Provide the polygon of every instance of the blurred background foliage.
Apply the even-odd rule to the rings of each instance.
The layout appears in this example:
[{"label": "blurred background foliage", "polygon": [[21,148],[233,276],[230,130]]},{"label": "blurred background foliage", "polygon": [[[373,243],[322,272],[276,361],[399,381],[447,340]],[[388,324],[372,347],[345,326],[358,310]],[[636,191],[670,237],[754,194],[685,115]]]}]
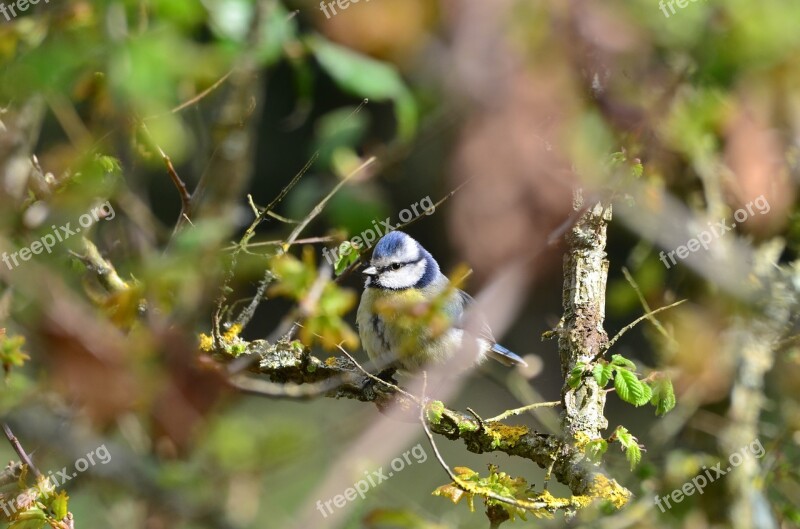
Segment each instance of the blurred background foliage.
[{"label": "blurred background foliage", "polygon": [[[297,402],[244,397],[229,390],[197,347],[197,336],[211,332],[215,301],[222,291],[236,312],[248,303],[267,271],[278,283],[243,334],[248,339],[265,338],[312,285],[325,247],[332,247],[428,196],[436,201],[467,181],[452,198],[408,228],[448,271],[464,261],[475,270],[467,289],[476,293],[508,263],[526,262],[525,296],[501,342],[527,358],[529,371],[476,373],[451,407],[493,415],[518,405],[558,398],[563,381],[554,343],[539,340],[560,318],[562,244],[550,236],[569,218],[572,188],[615,198],[617,211],[637,207],[609,230],[608,329],[611,335],[644,312],[686,297],[690,301],[659,316],[667,335],[644,323],[617,344],[619,353],[674,376],[679,407],[664,419],[608,398],[609,431],[622,422],[648,449],[634,473],[619,451],[605,456],[605,469],[637,495],[628,509],[610,515],[596,508],[581,512],[574,524],[583,527],[800,527],[800,406],[800,357],[792,315],[773,336],[756,379],[741,381],[745,358],[736,356],[734,333],[765,317],[721,286],[721,278],[746,258],[728,253],[706,274],[688,261],[666,268],[658,253],[675,249],[639,230],[670,194],[681,208],[659,230],[693,235],[762,195],[771,206],[725,234],[757,249],[780,243],[777,262],[788,268],[800,250],[797,198],[800,125],[800,4],[791,0],[672,2],[630,1],[430,0],[372,0],[324,10],[313,0],[52,0],[0,21],[0,251],[15,253],[109,199],[115,214],[16,267],[0,264],[0,356],[5,371],[0,410],[41,470],[60,469],[105,442],[113,458],[64,484],[77,527],[288,527],[320,499],[309,495],[377,413],[372,405],[325,399]],[[341,527],[486,528],[486,518],[429,494],[448,478],[431,456],[351,502],[339,520]],[[735,429],[758,434],[767,455],[662,514],[651,499],[679,488],[706,464],[728,458]],[[311,330],[356,351],[352,309],[360,286],[355,274],[327,291]],[[449,464],[483,470],[490,463],[540,486],[544,473],[525,460],[467,453],[459,443],[439,442]],[[312,160],[304,175],[242,249],[235,248],[253,218]],[[86,259],[85,236],[116,269],[125,286],[108,285]],[[736,411],[738,388],[749,383],[760,396],[746,425]],[[350,178],[292,244],[285,244],[291,232],[344,178]],[[558,431],[557,412],[546,410],[518,420],[541,431]],[[169,177],[168,161],[193,195],[190,213]],[[612,153],[641,166],[641,174],[615,170]],[[736,514],[745,500],[755,506],[752,520]],[[368,470],[389,464],[366,457]],[[539,525],[564,526],[560,515]],[[640,293],[624,278],[626,266]]]}]

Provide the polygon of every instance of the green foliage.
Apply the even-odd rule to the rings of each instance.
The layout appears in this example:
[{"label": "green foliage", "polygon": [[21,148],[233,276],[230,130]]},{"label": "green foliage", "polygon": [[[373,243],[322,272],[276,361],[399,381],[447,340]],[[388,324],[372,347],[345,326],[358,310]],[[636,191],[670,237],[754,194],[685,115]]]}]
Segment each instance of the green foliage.
[{"label": "green foliage", "polygon": [[613,366],[607,363],[597,363],[593,369],[593,375],[595,379],[601,388],[605,387],[613,376]]},{"label": "green foliage", "polygon": [[530,487],[524,478],[513,478],[504,472],[500,472],[497,466],[489,465],[489,475],[481,478],[480,474],[466,467],[455,467],[454,471],[458,479],[458,483],[452,483],[438,487],[432,495],[448,498],[455,504],[466,498],[470,511],[475,512],[474,500],[476,496],[482,496],[487,505],[495,504],[505,508],[513,521],[517,515],[526,521],[526,511],[515,506],[500,502],[486,495],[492,493],[506,498],[517,499],[527,499],[530,495]]},{"label": "green foliage", "polygon": [[67,527],[60,522],[67,517],[69,511],[68,506],[69,497],[65,491],[55,492],[55,488],[47,477],[40,478],[35,486],[27,487],[28,468],[24,467],[17,484],[18,492],[8,492],[3,500],[12,508],[6,511],[9,515],[8,519],[10,523],[9,529],[40,529],[47,526],[57,529],[64,529]]},{"label": "green foliage", "polygon": [[61,520],[67,516],[68,508],[68,501],[69,497],[65,491],[60,491],[53,499],[50,505],[50,507],[53,513],[53,517],[57,520]]},{"label": "green foliage", "polygon": [[671,380],[665,376],[659,376],[652,384],[652,396],[649,402],[656,407],[656,415],[662,416],[674,408],[676,404],[676,399],[674,389]]},{"label": "green foliage", "polygon": [[95,154],[95,160],[106,173],[118,174],[117,175],[122,173],[122,166],[120,160],[112,156],[105,155],[99,154]]},{"label": "green foliage", "polygon": [[590,441],[586,443],[584,451],[588,458],[592,461],[598,463],[602,460],[602,456],[607,452],[608,448],[608,442],[604,439],[596,439]]},{"label": "green foliage", "polygon": [[[598,360],[592,369],[592,375],[602,389],[613,379],[615,390],[621,400],[638,407],[648,403],[656,407],[656,414],[661,416],[673,409],[676,404],[675,393],[670,379],[662,374],[654,374],[647,379],[639,379],[636,373],[636,366],[634,362],[618,354],[613,354],[610,362],[603,359]],[[573,388],[577,386],[586,367],[580,363],[580,371],[576,365],[568,381]]]},{"label": "green foliage", "polygon": [[[303,250],[302,260],[298,259],[290,254],[281,254],[270,260],[270,267],[277,281],[267,290],[270,296],[286,296],[298,302],[304,301],[306,309],[306,318],[299,332],[300,340],[308,346],[319,343],[328,349],[335,349],[339,344],[352,349],[358,346],[359,341],[357,336],[343,318],[355,304],[357,299],[354,292],[340,287],[326,278],[320,287],[318,283],[318,274],[313,251],[309,246]],[[318,288],[320,293],[316,302],[312,303],[307,301],[312,288]]]},{"label": "green foliage", "polygon": [[617,367],[617,366],[634,370],[636,369],[635,363],[628,359],[618,354],[614,354],[612,357],[611,365]]},{"label": "green foliage", "polygon": [[618,440],[624,452],[632,470],[638,465],[641,460],[641,455],[642,449],[638,442],[637,438],[632,435],[624,426],[618,426],[612,438]]},{"label": "green foliage", "polygon": [[25,343],[25,338],[22,336],[7,336],[4,329],[0,329],[0,365],[1,363],[7,377],[13,367],[22,367],[26,361],[31,358],[21,349]]},{"label": "green foliage", "polygon": [[640,381],[634,373],[622,367],[615,367],[614,385],[617,393],[622,400],[638,407],[645,404],[650,400],[651,392],[648,386]]},{"label": "green foliage", "polygon": [[429,423],[434,424],[438,424],[441,422],[443,414],[445,407],[443,402],[437,400],[431,402],[427,405],[425,409],[426,417]]},{"label": "green foliage", "polygon": [[360,254],[357,248],[349,241],[345,241],[339,246],[338,251],[337,258],[334,264],[334,271],[337,276],[343,273],[347,268],[358,260]]},{"label": "green foliage", "polygon": [[567,382],[572,389],[576,389],[580,385],[582,377],[584,373],[586,368],[586,364],[582,362],[578,362],[575,366],[571,371],[568,377]]},{"label": "green foliage", "polygon": [[305,41],[314,54],[321,66],[337,83],[342,89],[355,95],[377,101],[393,101],[398,127],[398,135],[401,140],[406,141],[410,140],[416,130],[417,118],[416,102],[395,68],[390,65],[368,57],[319,37],[309,37]]},{"label": "green foliage", "polygon": [[44,511],[35,507],[23,511],[18,514],[13,522],[9,527],[9,529],[42,529],[47,522],[47,517]]}]

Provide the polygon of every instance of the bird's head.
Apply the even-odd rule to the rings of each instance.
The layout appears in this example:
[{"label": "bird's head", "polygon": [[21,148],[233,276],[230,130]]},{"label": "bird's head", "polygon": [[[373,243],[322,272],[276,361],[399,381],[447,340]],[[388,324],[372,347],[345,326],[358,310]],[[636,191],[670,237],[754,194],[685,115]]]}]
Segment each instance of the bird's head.
[{"label": "bird's head", "polygon": [[428,285],[440,275],[440,268],[429,252],[422,247],[417,241],[401,231],[393,231],[381,238],[375,247],[370,264],[362,273],[368,277],[364,286],[390,290],[402,290],[412,288],[423,288]]}]

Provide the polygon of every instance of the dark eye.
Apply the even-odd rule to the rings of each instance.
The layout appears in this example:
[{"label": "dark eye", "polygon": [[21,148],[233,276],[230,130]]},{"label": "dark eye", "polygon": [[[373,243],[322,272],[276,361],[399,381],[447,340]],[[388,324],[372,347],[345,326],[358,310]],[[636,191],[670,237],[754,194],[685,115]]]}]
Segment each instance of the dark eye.
[{"label": "dark eye", "polygon": [[403,264],[401,263],[395,263],[390,266],[391,271],[392,270],[398,270],[403,267]]}]

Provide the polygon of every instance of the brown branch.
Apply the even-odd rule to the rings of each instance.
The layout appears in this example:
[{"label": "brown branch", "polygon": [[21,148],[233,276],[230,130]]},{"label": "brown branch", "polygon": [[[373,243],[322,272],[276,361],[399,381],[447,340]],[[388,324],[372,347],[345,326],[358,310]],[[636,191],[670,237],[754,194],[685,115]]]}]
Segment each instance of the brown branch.
[{"label": "brown branch", "polygon": [[173,164],[171,159],[155,141],[149,131],[143,120],[139,125],[150,143],[158,152],[166,166],[169,175],[174,185],[178,191],[181,202],[181,211],[174,232],[176,233],[185,220],[191,223],[192,211],[192,196],[184,182],[178,174]]},{"label": "brown branch", "polygon": [[43,475],[33,463],[19,441],[13,433],[8,424],[4,422],[2,423],[2,427],[7,438],[13,449],[17,453],[21,460],[29,469],[37,480],[41,479]]},{"label": "brown branch", "polygon": [[[246,362],[252,366],[250,371],[266,377],[267,385],[247,382],[244,390],[250,393],[279,398],[309,398],[320,396],[339,399],[344,398],[375,403],[381,411],[393,405],[402,410],[416,410],[419,405],[417,400],[406,397],[387,385],[377,383],[364,373],[365,368],[358,368],[349,358],[333,357],[323,361],[305,351],[297,351],[286,342],[270,343],[260,340],[246,344],[244,355],[255,356]],[[568,486],[574,495],[587,495],[608,500],[619,507],[627,501],[629,492],[612,479],[605,477],[586,461],[584,454],[575,447],[565,443],[555,436],[534,431],[525,426],[509,425],[499,422],[481,421],[469,414],[445,408],[439,420],[428,420],[428,426],[432,432],[452,440],[462,439],[469,451],[475,453],[500,452],[530,460],[543,469],[552,468],[552,473],[558,481]],[[312,392],[300,388],[310,384]]]}]

